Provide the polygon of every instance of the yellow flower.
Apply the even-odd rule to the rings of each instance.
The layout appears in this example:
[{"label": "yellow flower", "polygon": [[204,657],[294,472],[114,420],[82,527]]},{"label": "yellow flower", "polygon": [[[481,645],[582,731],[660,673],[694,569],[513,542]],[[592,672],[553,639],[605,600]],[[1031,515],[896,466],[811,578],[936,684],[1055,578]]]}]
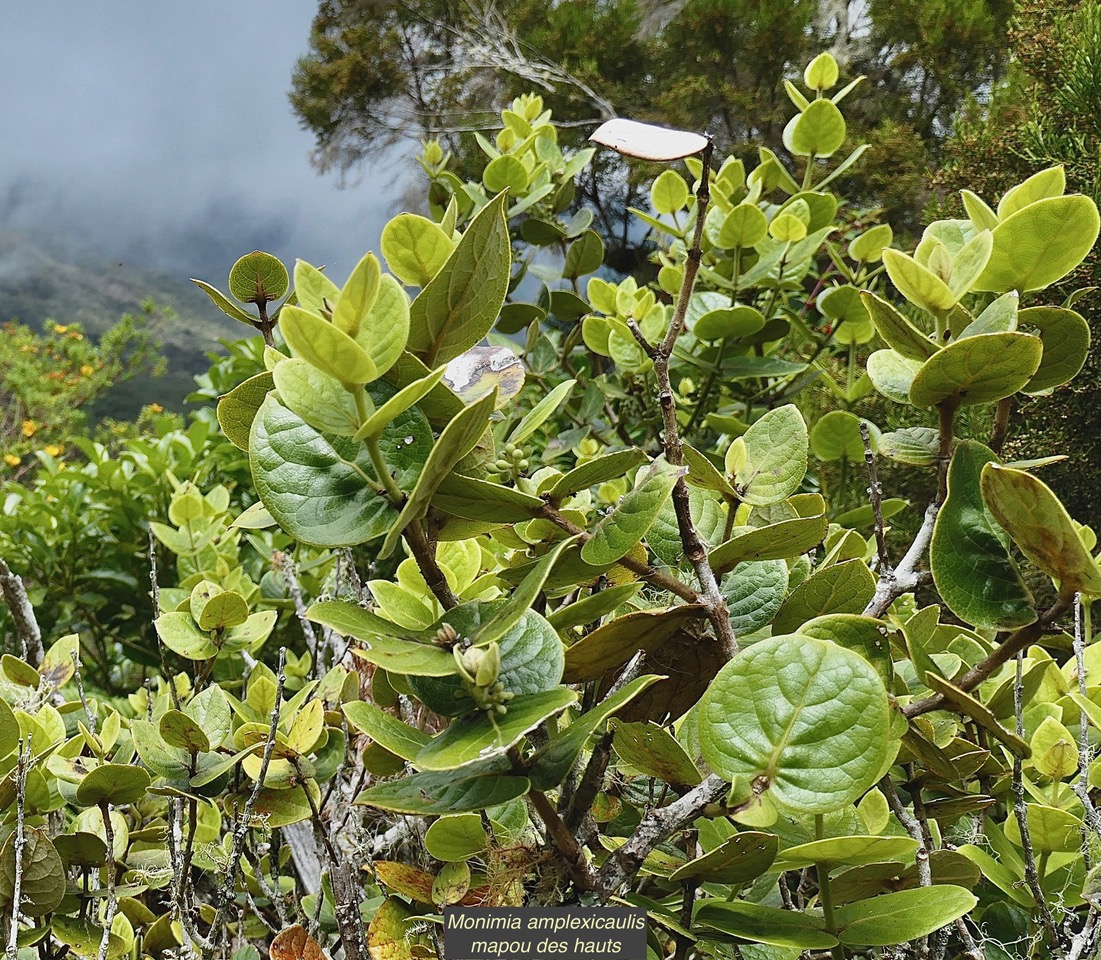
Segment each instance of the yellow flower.
[{"label": "yellow flower", "polygon": [[21,462],[21,457],[9,453],[4,456],[4,460],[9,466],[14,467],[18,466]]},{"label": "yellow flower", "polygon": [[24,420],[22,423],[22,433],[24,437],[29,438],[35,434],[37,430],[37,424],[32,420]]},{"label": "yellow flower", "polygon": [[68,333],[68,339],[79,341],[84,339],[83,335],[76,331],[72,331]]},{"label": "yellow flower", "polygon": [[157,403],[152,403],[147,406],[147,408],[150,412],[156,414],[162,413],[164,410],[163,406]]},{"label": "yellow flower", "polygon": [[88,364],[85,364],[80,367],[80,373],[84,376],[91,376],[95,372],[94,367]]},{"label": "yellow flower", "polygon": [[45,452],[52,457],[56,458],[62,454],[64,450],[63,446],[59,444],[47,444],[44,448]]},{"label": "yellow flower", "polygon": [[69,328],[68,325],[54,324],[53,329],[56,334],[64,334],[68,332]]}]

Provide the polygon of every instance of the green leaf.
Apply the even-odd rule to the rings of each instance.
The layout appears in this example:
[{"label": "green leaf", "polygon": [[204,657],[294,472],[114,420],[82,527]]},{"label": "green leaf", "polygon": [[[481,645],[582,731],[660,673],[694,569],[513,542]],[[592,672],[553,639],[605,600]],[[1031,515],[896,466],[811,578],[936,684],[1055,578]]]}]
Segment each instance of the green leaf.
[{"label": "green leaf", "polygon": [[119,806],[134,803],[143,798],[151,782],[148,772],[139,767],[107,762],[88,773],[77,787],[76,800],[83,806],[94,806],[103,803]]},{"label": "green leaf", "polygon": [[446,373],[446,368],[441,367],[429,375],[414,381],[401,389],[391,397],[368,418],[353,434],[353,438],[358,441],[368,437],[373,438],[380,436],[384,429],[401,414],[416,404],[438,385]]},{"label": "green leaf", "polygon": [[0,699],[0,762],[17,751],[20,734],[20,728],[13,711],[6,701]]},{"label": "green leaf", "polygon": [[289,286],[289,278],[287,269],[276,257],[261,251],[253,251],[237,260],[230,271],[228,281],[230,293],[242,303],[267,303],[281,298],[287,293]]},{"label": "green leaf", "polygon": [[885,247],[889,246],[893,239],[893,231],[890,224],[879,224],[867,230],[849,244],[848,256],[859,263],[870,263],[882,260],[882,254]]},{"label": "green leaf", "polygon": [[923,364],[919,361],[904,357],[892,349],[875,351],[866,361],[866,371],[876,389],[889,399],[902,404],[910,404],[910,389],[918,371],[922,368]]},{"label": "green leaf", "polygon": [[629,601],[643,588],[641,583],[635,582],[610,586],[559,608],[547,616],[548,622],[560,632],[594,623]]},{"label": "green leaf", "polygon": [[684,628],[706,616],[704,607],[694,604],[677,606],[661,610],[648,610],[624,615],[606,623],[573,644],[566,650],[564,683],[578,683],[599,679],[607,672],[624,664],[639,650],[649,653],[657,649]]},{"label": "green leaf", "polygon": [[493,615],[480,626],[469,639],[476,645],[483,646],[498,640],[513,628],[524,616],[527,611],[534,608],[549,574],[564,549],[573,544],[577,538],[571,537],[555,545],[535,564],[505,602],[497,608]]},{"label": "green leaf", "polygon": [[217,289],[209,284],[191,277],[191,282],[195,284],[203,291],[224,314],[251,327],[255,327],[258,322],[258,316],[251,315],[235,304]]},{"label": "green leaf", "polygon": [[1004,537],[986,510],[980,488],[980,479],[985,463],[997,461],[994,454],[977,441],[964,440],[955,448],[948,474],[948,495],[937,516],[930,545],[930,566],[937,589],[945,605],[965,623],[984,629],[1006,630],[1032,623],[1036,618],[1031,594],[1025,586],[1004,542]]},{"label": "green leaf", "polygon": [[1061,591],[1079,591],[1094,596],[1101,595],[1101,570],[1086,549],[1071,518],[1055,494],[1041,481],[1025,472],[989,463],[982,469],[981,488],[984,501],[997,522],[1006,531],[1029,560],[1059,583]]},{"label": "green leaf", "polygon": [[983,230],[970,239],[955,255],[952,261],[952,268],[948,283],[952,294],[957,300],[963,296],[971,289],[989,261],[993,247],[993,240],[990,231]]},{"label": "green leaf", "polygon": [[899,462],[920,466],[930,466],[936,463],[939,452],[939,434],[935,428],[913,427],[882,434],[879,443],[879,454]]},{"label": "green leaf", "polygon": [[958,300],[944,280],[930,269],[910,256],[899,251],[888,248],[883,251],[883,261],[893,284],[906,299],[920,308],[934,313],[950,309]]},{"label": "green leaf", "polygon": [[448,651],[422,639],[402,638],[408,631],[391,622],[349,603],[341,601],[323,601],[311,607],[307,615],[311,621],[330,627],[342,635],[355,637],[368,644],[367,649],[353,651],[361,658],[399,675],[435,677],[448,677],[458,673],[454,659]]},{"label": "green leaf", "polygon": [[408,213],[402,213],[388,222],[382,230],[381,239],[381,250],[392,273],[406,285],[424,287],[440,271],[453,249],[454,244],[445,231],[436,223],[423,217]]},{"label": "green leaf", "polygon": [[1089,352],[1091,337],[1089,325],[1081,315],[1072,310],[1054,307],[1035,307],[1020,311],[1018,315],[1018,325],[1039,334],[1043,347],[1043,354],[1038,368],[1022,391],[1031,394],[1040,393],[1069,382],[1081,371]]},{"label": "green leaf", "polygon": [[853,559],[819,569],[797,586],[784,602],[773,620],[773,630],[777,633],[791,633],[810,619],[827,614],[861,614],[875,593],[875,579],[862,560]]},{"label": "green leaf", "polygon": [[1012,395],[1026,385],[1039,367],[1043,349],[1039,338],[1015,332],[977,335],[951,343],[924,364],[914,377],[909,392],[910,402],[919,407],[933,406],[945,400],[954,399],[964,406],[992,402]]},{"label": "green leaf", "polygon": [[220,590],[204,597],[198,609],[192,604],[193,614],[200,629],[204,631],[221,630],[239,626],[247,621],[249,614],[249,605],[242,596],[234,591]]},{"label": "green leaf", "polygon": [[883,946],[896,944],[924,937],[968,913],[978,903],[978,899],[966,889],[951,885],[939,884],[934,886],[894,892],[840,906],[835,911],[839,940],[848,946]]},{"label": "green leaf", "polygon": [[[89,919],[58,915],[51,919],[50,927],[53,937],[70,949],[73,954],[86,960],[94,960],[99,957],[103,932],[102,928]],[[127,954],[127,945],[123,938],[112,932],[108,936],[108,947],[105,960],[118,960]]]},{"label": "green leaf", "polygon": [[496,394],[495,390],[481,400],[458,413],[445,428],[429,453],[412,491],[397,518],[390,527],[379,555],[383,559],[392,553],[401,534],[409,524],[425,513],[434,494],[445,477],[453,471],[461,460],[474,449],[484,433],[495,405]]},{"label": "green leaf", "polygon": [[744,901],[705,900],[697,906],[694,916],[694,923],[749,942],[801,949],[827,949],[836,945],[838,939],[826,931],[821,917],[801,912],[765,906]]},{"label": "green leaf", "polygon": [[650,674],[636,678],[612,696],[608,697],[570,723],[565,730],[554,737],[534,754],[528,765],[532,785],[538,790],[549,790],[561,783],[573,767],[591,735],[617,711],[628,704],[649,687],[663,679],[661,676]]},{"label": "green leaf", "polygon": [[332,316],[333,326],[355,339],[378,297],[381,279],[381,266],[372,252],[363,257],[352,271],[335,304]]},{"label": "green leaf", "polygon": [[901,356],[912,360],[923,361],[934,355],[939,349],[937,344],[913,325],[910,321],[893,306],[871,292],[862,291],[861,298],[877,330],[884,341]]},{"label": "green leaf", "polygon": [[295,294],[301,307],[318,314],[324,311],[330,311],[340,295],[340,290],[321,270],[301,260],[296,260],[294,272],[294,280]]},{"label": "green leaf", "polygon": [[591,537],[581,548],[581,557],[586,563],[596,566],[610,564],[624,556],[643,539],[671,494],[677,481],[686,471],[684,467],[676,467],[659,458],[651,466],[642,480],[622,497],[613,511],[599,522]]},{"label": "green leaf", "polygon": [[279,326],[285,340],[295,355],[305,360],[322,372],[342,383],[351,384],[365,384],[376,379],[380,373],[367,352],[350,336],[322,317],[296,306],[288,306],[280,311]]},{"label": "green leaf", "polygon": [[153,622],[159,637],[166,647],[183,657],[193,660],[205,660],[217,655],[219,648],[209,634],[199,629],[190,614],[181,612],[164,613]]},{"label": "green leaf", "polygon": [[958,333],[957,339],[987,333],[1013,332],[1017,329],[1018,321],[1019,296],[1014,290],[997,298],[986,307],[979,316]]},{"label": "green leaf", "polygon": [[273,373],[265,372],[249,378],[219,399],[217,407],[217,418],[224,434],[235,446],[244,451],[248,450],[249,436],[253,422],[260,407],[268,394],[274,387]]},{"label": "green leaf", "polygon": [[569,379],[559,384],[538,402],[532,409],[509,434],[507,441],[517,445],[521,444],[526,440],[555,413],[566,400],[576,383],[574,379]]},{"label": "green leaf", "polygon": [[[285,826],[311,819],[311,807],[304,791],[308,790],[314,805],[319,807],[321,802],[320,788],[314,780],[310,779],[300,786],[289,789],[278,789],[264,788],[259,793],[252,811],[257,817],[263,817],[266,825],[272,828]],[[227,813],[231,817],[237,815],[237,804],[244,801],[243,795],[230,796],[226,801]]]},{"label": "green leaf", "polygon": [[142,719],[135,718],[131,722],[131,733],[135,747],[143,762],[154,773],[171,781],[186,780],[189,772],[190,756],[182,749],[166,745],[158,727],[152,723]]},{"label": "green leaf", "polygon": [[425,833],[424,842],[425,848],[432,857],[446,863],[452,863],[464,861],[484,851],[489,843],[479,815],[472,813],[464,813],[459,815],[443,817],[433,823]]},{"label": "green leaf", "polygon": [[373,363],[378,375],[386,373],[399,360],[407,345],[410,323],[410,305],[408,297],[401,286],[392,276],[382,275],[376,300],[354,338]]},{"label": "green leaf", "polygon": [[568,247],[562,276],[574,280],[598,270],[603,263],[605,252],[603,241],[598,233],[592,230],[587,230]]},{"label": "green leaf", "polygon": [[699,339],[712,341],[730,338],[743,338],[757,333],[763,329],[765,324],[764,316],[754,307],[741,305],[734,307],[711,310],[697,317],[691,328],[693,334]]},{"label": "green leaf", "polygon": [[[877,520],[871,504],[865,504],[840,514],[833,518],[833,522],[848,529],[855,529],[872,526]],[[899,498],[888,498],[881,501],[880,512],[883,519],[888,520],[908,507],[910,502]]]},{"label": "green leaf", "polygon": [[[561,682],[564,665],[563,646],[557,634],[541,615],[529,609],[498,641],[500,656],[499,681],[518,697],[555,690]],[[462,680],[452,670],[452,675],[436,677],[410,676],[409,685],[415,695],[431,709],[443,716],[461,716],[475,709],[475,704]],[[462,639],[473,637],[484,622],[491,618],[503,604],[499,602],[483,603],[474,602],[460,605],[446,612],[440,622],[450,624]]]},{"label": "green leaf", "polygon": [[707,882],[737,885],[748,883],[767,871],[776,858],[778,847],[778,838],[774,835],[752,831],[742,831],[734,835],[704,855],[686,863],[671,874],[668,880],[676,882],[695,877],[701,882]]},{"label": "green leaf", "polygon": [[800,634],[830,641],[859,654],[875,668],[886,686],[890,686],[893,675],[892,651],[886,626],[878,620],[858,614],[834,613],[814,618],[799,627]]},{"label": "green leaf", "polygon": [[[823,415],[816,423],[810,434],[810,446],[816,457],[821,460],[828,462],[844,459],[854,463],[863,462],[865,457],[864,444],[860,428],[861,418],[845,410],[832,410]],[[874,452],[877,448],[879,430],[874,424],[868,423],[870,445]]]},{"label": "green leaf", "polygon": [[797,490],[806,472],[809,441],[806,424],[799,410],[792,403],[769,411],[752,425],[741,438],[745,446],[745,461],[734,471],[735,487],[742,501],[756,506],[772,504],[785,499]]},{"label": "green leaf", "polygon": [[355,803],[393,812],[425,816],[438,816],[486,809],[524,796],[530,789],[530,782],[524,777],[502,775],[498,773],[461,775],[450,771],[430,771],[373,786],[360,794]]},{"label": "green leaf", "polygon": [[782,560],[766,560],[739,564],[734,571],[722,578],[720,592],[726,604],[732,628],[738,636],[754,633],[767,625],[781,606],[789,585],[788,565]]},{"label": "green leaf", "polygon": [[[60,904],[65,894],[66,886],[65,866],[45,830],[31,827],[25,830],[21,862],[20,912],[29,917],[43,917],[53,912]],[[16,868],[15,831],[11,831],[0,853],[0,903],[10,908],[9,918],[14,915],[14,903]]]},{"label": "green leaf", "polygon": [[192,754],[211,751],[210,742],[200,726],[183,712],[170,709],[161,716],[159,723],[159,732],[165,743],[172,747],[183,749]]},{"label": "green leaf", "polygon": [[433,506],[438,512],[454,517],[490,523],[517,523],[541,516],[544,505],[542,500],[514,488],[453,473],[445,476],[432,500]]},{"label": "green leaf", "polygon": [[784,520],[758,528],[736,527],[733,532],[733,538],[710,551],[709,561],[716,573],[723,573],[748,560],[766,560],[791,559],[809,551],[822,542],[828,529],[828,519],[824,515]]},{"label": "green leaf", "polygon": [[1065,169],[1061,164],[1034,174],[1005,193],[998,205],[997,217],[1003,220],[1027,206],[1040,200],[1055,197],[1061,197],[1065,193],[1066,185]]},{"label": "green leaf", "polygon": [[723,249],[746,248],[751,247],[760,242],[767,235],[768,223],[764,213],[753,203],[744,202],[734,207],[726,216],[719,231],[718,244]]},{"label": "green leaf", "polygon": [[484,207],[470,225],[444,265],[413,302],[410,317],[409,350],[423,356],[430,366],[452,359],[480,341],[491,328],[503,305],[508,287],[511,259],[509,235],[504,215],[505,194],[501,194]]},{"label": "green leaf", "polygon": [[883,684],[873,667],[857,654],[826,641],[797,635],[777,636],[754,644],[722,668],[702,699],[699,718],[701,751],[713,771],[731,781],[762,786],[777,805],[800,814],[824,814],[843,808],[864,794],[880,775],[888,754],[889,703]]},{"label": "green leaf", "polygon": [[785,145],[794,155],[823,158],[831,157],[843,143],[846,135],[846,123],[840,111],[834,103],[826,99],[819,99],[811,102],[807,108],[795,117],[784,132]]},{"label": "green leaf", "polygon": [[797,869],[822,863],[831,868],[838,866],[856,866],[891,861],[907,862],[912,858],[919,844],[911,838],[902,836],[882,837],[861,835],[833,837],[801,844],[784,849],[780,855],[783,869]]},{"label": "green leaf", "polygon": [[413,761],[419,769],[439,771],[453,770],[502,755],[521,740],[525,734],[538,727],[550,717],[562,712],[576,701],[577,695],[563,686],[545,692],[517,697],[508,703],[506,713],[502,716],[482,712],[470,717],[454,720],[445,731],[422,748]]},{"label": "green leaf", "polygon": [[184,714],[201,727],[213,749],[218,749],[228,737],[232,728],[232,712],[227,696],[220,686],[212,684],[195,696],[184,708]]},{"label": "green leaf", "polygon": [[412,761],[420,750],[429,742],[430,738],[424,733],[382,710],[374,704],[366,701],[357,700],[343,704],[342,709],[349,723],[357,730],[368,735],[372,740],[402,759]]},{"label": "green leaf", "polygon": [[1001,221],[993,231],[994,248],[989,263],[975,286],[976,290],[1003,292],[1016,289],[1019,293],[1043,289],[1063,278],[1082,262],[1097,240],[1101,220],[1093,200],[1086,196],[1073,195],[1041,199],[1020,209]]},{"label": "green leaf", "polygon": [[603,483],[623,477],[629,470],[647,461],[646,453],[636,448],[605,454],[576,467],[557,480],[548,492],[548,496],[553,500],[558,502],[581,491]]},{"label": "green leaf", "polygon": [[[272,397],[267,398],[254,424],[249,449],[255,489],[267,509],[286,532],[300,541],[321,546],[355,545],[382,536],[395,520],[396,508],[377,492],[375,470],[365,447],[346,438],[328,436],[315,430]],[[400,487],[409,488],[418,480],[430,448],[431,431],[423,415],[415,406],[397,417],[382,433],[379,443],[385,461]],[[392,389],[383,384],[372,384],[368,392],[376,404],[392,396]]]},{"label": "green leaf", "polygon": [[354,398],[341,382],[301,358],[291,358],[278,363],[270,375],[278,392],[279,398],[284,405],[313,428],[323,433],[346,437],[354,436],[361,425]]},{"label": "green leaf", "polygon": [[702,777],[686,751],[666,729],[655,723],[647,722],[625,723],[613,721],[614,739],[614,749],[622,763],[643,775],[655,778],[676,787],[690,787],[698,785],[702,781]]},{"label": "green leaf", "polygon": [[671,215],[683,209],[688,202],[690,194],[688,186],[682,177],[676,171],[666,169],[656,178],[651,186],[650,195],[652,205],[659,214]]}]

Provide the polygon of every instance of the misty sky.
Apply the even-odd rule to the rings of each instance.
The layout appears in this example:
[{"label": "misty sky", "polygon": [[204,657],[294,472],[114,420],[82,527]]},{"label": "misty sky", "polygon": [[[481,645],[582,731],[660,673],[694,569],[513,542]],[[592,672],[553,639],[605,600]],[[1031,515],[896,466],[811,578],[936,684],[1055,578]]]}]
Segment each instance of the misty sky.
[{"label": "misty sky", "polygon": [[79,245],[91,245],[101,256],[220,281],[236,257],[259,246],[292,263],[295,256],[328,266],[333,277],[342,281],[361,254],[377,246],[379,232],[399,194],[389,171],[383,179],[367,168],[359,185],[340,190],[335,175],[318,175],[308,162],[313,137],[299,128],[286,99],[294,60],[305,52],[316,0],[153,0],[55,0],[0,4],[0,226],[18,230],[39,227],[63,231]]}]

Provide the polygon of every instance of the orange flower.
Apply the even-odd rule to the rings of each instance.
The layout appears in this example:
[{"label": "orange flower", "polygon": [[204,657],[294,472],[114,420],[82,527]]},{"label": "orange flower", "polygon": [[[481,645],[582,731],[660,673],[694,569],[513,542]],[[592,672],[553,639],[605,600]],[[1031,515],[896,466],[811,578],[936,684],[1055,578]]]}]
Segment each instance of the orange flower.
[{"label": "orange flower", "polygon": [[91,376],[95,371],[94,366],[87,364],[83,364],[80,368],[80,372],[84,377]]},{"label": "orange flower", "polygon": [[68,333],[68,339],[80,341],[84,339],[83,335],[76,331],[72,331]]},{"label": "orange flower", "polygon": [[27,419],[22,422],[22,433],[24,437],[29,438],[35,434],[37,430],[37,424],[32,420]]},{"label": "orange flower", "polygon": [[157,403],[151,403],[147,405],[147,409],[152,413],[157,414],[162,413],[164,410],[163,406]]}]

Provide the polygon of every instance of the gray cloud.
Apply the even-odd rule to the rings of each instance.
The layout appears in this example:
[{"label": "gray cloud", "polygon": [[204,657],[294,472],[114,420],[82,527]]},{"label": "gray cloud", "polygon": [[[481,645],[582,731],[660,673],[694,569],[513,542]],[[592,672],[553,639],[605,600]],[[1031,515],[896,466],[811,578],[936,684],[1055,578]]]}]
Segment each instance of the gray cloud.
[{"label": "gray cloud", "polygon": [[5,3],[0,49],[0,225],[17,230],[63,232],[75,246],[89,246],[105,257],[168,270],[181,276],[223,277],[234,257],[260,246],[290,261],[297,257],[328,265],[335,278],[342,279],[364,251],[377,246],[379,232],[398,195],[399,185],[368,170],[357,186],[341,191],[333,177],[319,177],[307,162],[312,138],[299,128],[286,99],[293,63],[305,51],[316,0],[194,0],[183,3],[151,3],[146,0],[51,0],[47,3]]}]

